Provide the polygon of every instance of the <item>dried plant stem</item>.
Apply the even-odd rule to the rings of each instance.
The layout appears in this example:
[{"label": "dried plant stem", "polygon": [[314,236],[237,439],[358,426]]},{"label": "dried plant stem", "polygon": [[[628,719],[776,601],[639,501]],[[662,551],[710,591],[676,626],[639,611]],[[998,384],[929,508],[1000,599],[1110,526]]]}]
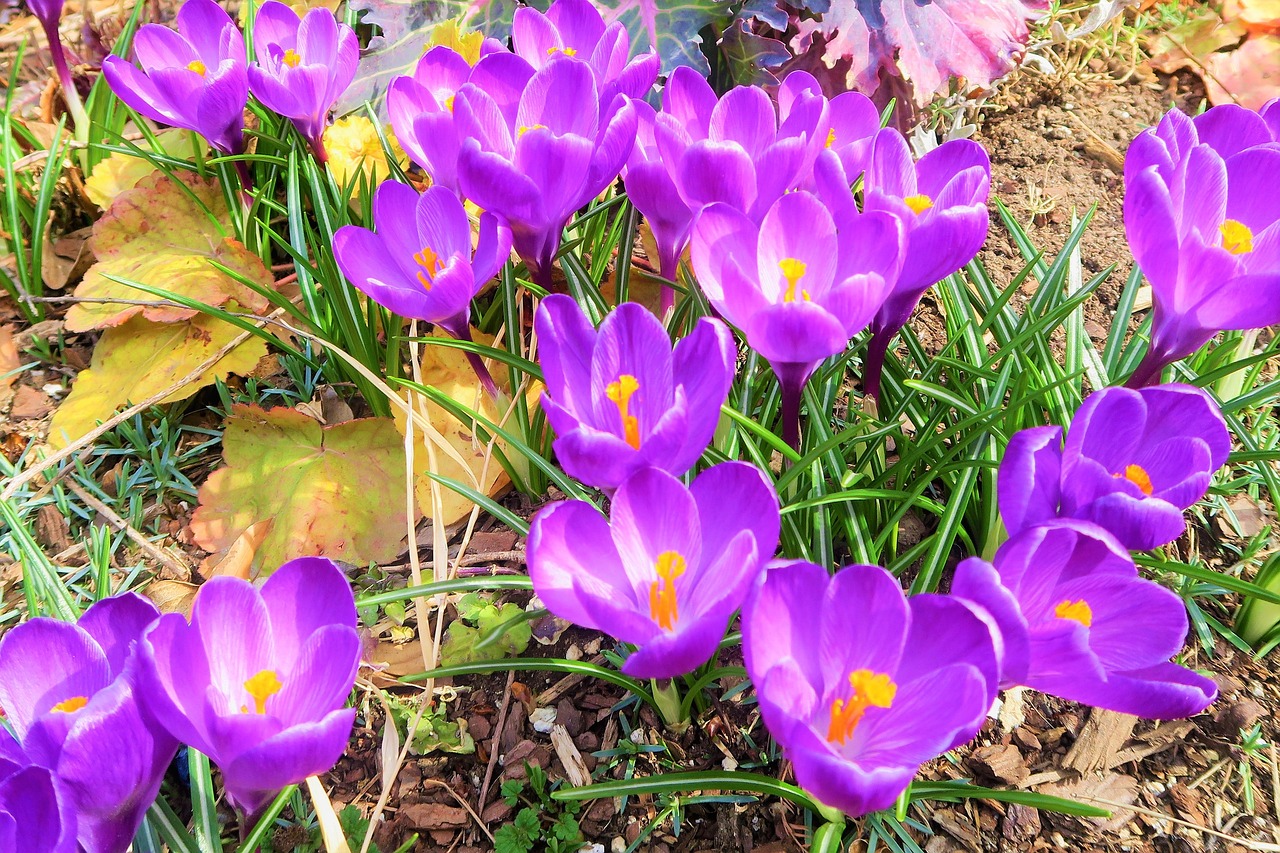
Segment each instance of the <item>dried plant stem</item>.
[{"label": "dried plant stem", "polygon": [[105,504],[99,500],[72,478],[67,478],[65,485],[71,491],[82,501],[106,520],[111,526],[122,531],[147,554],[173,571],[179,580],[188,581],[191,576],[191,569],[171,554],[157,546]]}]

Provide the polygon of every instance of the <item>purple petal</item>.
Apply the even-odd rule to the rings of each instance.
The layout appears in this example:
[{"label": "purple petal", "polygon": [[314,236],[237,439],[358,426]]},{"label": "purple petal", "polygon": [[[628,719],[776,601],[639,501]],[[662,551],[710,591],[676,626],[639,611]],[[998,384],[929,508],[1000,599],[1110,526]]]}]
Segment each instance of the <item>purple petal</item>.
[{"label": "purple petal", "polygon": [[1040,689],[1068,699],[1101,708],[1151,719],[1175,719],[1193,716],[1206,709],[1217,698],[1217,688],[1212,680],[1172,663],[1163,663],[1145,669],[1127,672],[1109,673],[1105,680],[1096,678],[1075,678],[1065,675],[1043,680]]},{"label": "purple petal", "polygon": [[598,334],[576,301],[567,296],[554,294],[543,299],[535,315],[535,329],[539,346],[539,360],[543,369],[547,391],[558,404],[579,418],[587,418],[593,423],[594,402],[591,379],[592,359]]},{"label": "purple petal", "polygon": [[298,15],[291,7],[277,0],[267,0],[260,7],[254,19],[253,36],[254,53],[261,63],[270,53],[270,46],[277,45],[283,49],[296,49],[298,45],[298,34],[300,22]]},{"label": "purple petal", "polygon": [[50,712],[57,703],[77,697],[90,698],[111,681],[110,665],[104,652],[87,632],[75,625],[44,617],[37,617],[10,629],[0,641],[0,704],[19,739],[24,739],[28,729],[38,718]]},{"label": "purple petal", "polygon": [[[824,687],[823,696],[847,692],[849,674],[862,668],[891,675],[898,672],[908,634],[909,607],[898,581],[883,568],[865,565],[851,565],[840,569],[832,578],[822,598],[816,618],[820,621],[821,639],[818,650]],[[849,618],[851,609],[856,619]]]},{"label": "purple petal", "polygon": [[247,813],[252,814],[267,805],[279,789],[287,785],[303,781],[308,776],[322,774],[331,769],[345,751],[356,713],[354,709],[336,710],[320,721],[292,727],[241,753],[230,763],[222,767],[224,782],[229,797]]},{"label": "purple petal", "polygon": [[785,754],[793,762],[797,782],[820,801],[851,816],[858,816],[892,807],[918,771],[918,766],[896,762],[875,764],[852,761],[835,753],[826,742],[809,729],[797,727],[796,742],[785,749]]},{"label": "purple petal", "polygon": [[643,469],[630,476],[617,490],[611,508],[613,538],[622,561],[634,578],[645,577],[643,588],[647,594],[649,583],[658,579],[656,574],[650,575],[663,553],[674,552],[684,559],[688,568],[686,575],[674,582],[678,594],[692,584],[688,572],[701,565],[702,539],[695,500],[687,488],[673,475],[658,469]]},{"label": "purple petal", "polygon": [[199,749],[206,750],[208,741],[204,712],[210,683],[209,664],[197,633],[180,614],[164,614],[145,633],[138,647],[139,663],[139,696],[146,708],[172,736]]},{"label": "purple petal", "polygon": [[[891,707],[878,714],[869,713],[855,732],[851,745],[860,764],[865,766],[909,764],[918,765],[972,739],[982,726],[995,694],[994,686],[978,668],[962,663],[952,663],[924,673],[914,679],[900,681]],[[921,720],[929,720],[927,727],[920,724]]]},{"label": "purple petal", "polygon": [[361,657],[361,644],[354,625],[330,623],[304,636],[304,643],[287,671],[281,672],[283,689],[269,700],[268,712],[279,719],[288,727],[316,721],[344,705],[352,689]]},{"label": "purple petal", "polygon": [[[209,668],[209,683],[219,699],[232,709],[241,704],[246,693],[245,682],[263,670],[279,671],[281,667],[273,640],[271,618],[261,594],[247,581],[229,577],[214,577],[202,585],[193,602],[191,625],[199,636]],[[219,708],[219,713],[228,713],[227,708]]]},{"label": "purple petal", "polygon": [[1021,612],[1016,598],[1000,581],[1000,576],[992,565],[978,558],[969,558],[958,564],[951,587],[951,594],[964,604],[971,607],[976,615],[986,623],[991,633],[1000,664],[1000,687],[1008,687],[1020,683],[1026,676],[1029,660],[1029,637],[1027,621]]},{"label": "purple petal", "polygon": [[560,435],[553,444],[556,456],[566,473],[585,484],[605,490],[614,490],[639,467],[639,454],[618,436],[588,426]]},{"label": "purple petal", "polygon": [[1010,439],[999,468],[997,486],[999,509],[1006,529],[1013,534],[1058,516],[1061,499],[1062,431],[1060,427],[1049,426],[1021,430]]},{"label": "purple petal", "polygon": [[301,557],[286,562],[273,573],[261,589],[261,597],[269,613],[278,669],[287,670],[292,668],[308,638],[329,626],[342,626],[355,629],[358,618],[351,587],[341,569],[331,560],[321,557]]},{"label": "purple petal", "polygon": [[123,672],[133,644],[141,638],[142,634],[160,615],[154,604],[132,591],[100,600],[85,611],[76,624],[96,641],[106,656],[113,679]]},{"label": "purple petal", "polygon": [[703,318],[696,325],[691,333],[677,342],[674,349],[672,375],[676,387],[684,391],[689,412],[687,433],[681,455],[701,455],[711,441],[720,419],[720,411],[727,398],[734,376],[737,352],[733,335],[724,324],[716,320]]},{"label": "purple petal", "polygon": [[634,378],[637,387],[627,405],[628,416],[637,418],[639,438],[642,442],[671,405],[673,396],[672,345],[663,325],[649,310],[636,303],[626,303],[619,306],[607,316],[601,325],[593,355],[591,374],[592,403],[595,414],[594,422],[620,436],[625,435],[620,404],[608,399],[607,387],[625,375]]},{"label": "purple petal", "polygon": [[712,658],[728,627],[730,611],[721,611],[710,614],[696,614],[694,619],[687,619],[683,609],[675,632],[658,631],[624,662],[621,672],[635,678],[644,679],[672,678],[691,673]]}]

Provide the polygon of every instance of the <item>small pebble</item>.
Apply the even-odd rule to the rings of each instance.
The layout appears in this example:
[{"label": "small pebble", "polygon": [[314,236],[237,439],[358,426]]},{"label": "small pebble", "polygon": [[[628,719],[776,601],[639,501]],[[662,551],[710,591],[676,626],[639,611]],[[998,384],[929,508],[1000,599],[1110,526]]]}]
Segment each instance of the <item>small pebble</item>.
[{"label": "small pebble", "polygon": [[722,769],[727,772],[734,772],[739,768],[739,763],[732,756],[725,756],[722,760]]},{"label": "small pebble", "polygon": [[604,853],[604,848],[603,844],[597,843],[588,843],[578,848],[579,853]]},{"label": "small pebble", "polygon": [[557,710],[553,707],[538,707],[529,715],[529,720],[534,730],[540,733],[548,734],[556,723],[557,717]]},{"label": "small pebble", "polygon": [[566,659],[573,661],[581,660],[583,655],[582,649],[576,644],[572,644],[566,651],[565,655]]},{"label": "small pebble", "polygon": [[1052,138],[1059,139],[1065,139],[1069,138],[1073,135],[1070,128],[1063,126],[1050,128],[1048,135]]},{"label": "small pebble", "polygon": [[612,840],[610,845],[611,853],[625,853],[627,842],[622,836],[615,836]]}]

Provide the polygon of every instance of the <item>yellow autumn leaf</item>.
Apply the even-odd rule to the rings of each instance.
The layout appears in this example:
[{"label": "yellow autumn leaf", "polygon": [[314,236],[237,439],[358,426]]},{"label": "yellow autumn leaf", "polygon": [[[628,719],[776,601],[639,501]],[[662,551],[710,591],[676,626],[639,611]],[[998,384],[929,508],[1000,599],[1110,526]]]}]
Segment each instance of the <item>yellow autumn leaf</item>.
[{"label": "yellow autumn leaf", "polygon": [[[471,423],[463,423],[443,408],[415,394],[413,399],[435,428],[466,463],[465,469],[441,447],[434,447],[435,474],[454,480],[492,497],[502,494],[510,485],[510,480],[489,443],[477,436]],[[421,357],[421,380],[423,385],[436,388],[457,403],[506,428],[515,427],[481,388],[462,350],[453,347],[425,345]],[[417,440],[414,451],[415,495],[420,513],[429,518],[433,518],[431,490],[434,480],[427,474],[432,470],[428,439],[419,428],[414,430]],[[452,524],[464,518],[475,507],[471,499],[441,485],[444,525]],[[494,370],[496,383],[504,393],[509,393],[507,370]],[[494,346],[500,345],[477,329],[472,328],[473,340]],[[404,413],[397,408],[395,415],[397,429],[404,434]],[[536,402],[541,385],[528,390],[527,397]],[[505,451],[505,443],[498,439],[492,443],[496,449]],[[517,464],[520,458],[517,453],[507,458]]]},{"label": "yellow autumn leaf", "polygon": [[[371,188],[390,176],[390,170],[382,143],[372,122],[365,116],[356,115],[337,120],[324,131],[323,141],[328,157],[328,165],[339,187],[345,187],[357,173],[363,172]],[[409,161],[396,140],[391,128],[387,126],[383,131],[400,167],[407,168]],[[362,184],[360,178],[354,178],[355,193],[359,194]]]},{"label": "yellow autumn leaf", "polygon": [[[268,306],[266,299],[216,267],[213,260],[263,288],[270,288],[274,281],[260,259],[233,238],[229,212],[217,182],[186,174],[181,178],[186,189],[161,172],[143,177],[135,187],[120,194],[94,226],[94,249],[97,259],[75,291],[78,297],[132,301],[154,299],[150,294],[111,278],[135,282],[174,292],[216,307],[232,301],[255,314]],[[73,304],[65,316],[68,330],[79,331],[116,326],[139,314],[154,322],[174,322],[194,317],[198,311],[176,306],[151,306],[94,302]]]},{"label": "yellow autumn leaf", "polygon": [[387,562],[397,557],[406,533],[403,441],[389,418],[365,418],[325,427],[307,415],[285,407],[265,410],[255,406],[237,405],[225,423],[223,455],[226,466],[212,473],[199,491],[199,506],[191,520],[191,532],[200,546],[214,552],[226,552],[253,526],[271,520],[269,530],[253,550],[250,569],[255,576],[271,573],[283,562],[298,556],[317,555],[354,563]]},{"label": "yellow autumn leaf", "polygon": [[[154,165],[146,158],[130,152],[115,152],[97,165],[84,183],[86,194],[99,207],[105,210],[122,193],[134,187],[143,178],[157,171]],[[154,149],[144,139],[140,144],[141,148],[154,151],[176,159],[189,160],[195,158],[197,140],[202,154],[207,148],[202,139],[190,131],[179,129],[168,129],[155,134],[159,149]]]},{"label": "yellow autumn leaf", "polygon": [[[153,323],[142,317],[131,318],[122,325],[105,331],[93,352],[90,367],[79,374],[68,397],[57,408],[50,426],[49,443],[58,449],[84,435],[123,406],[150,398],[188,375],[239,334],[238,328],[222,320],[206,315],[199,315],[191,320],[163,324]],[[189,397],[199,389],[231,374],[248,374],[266,354],[266,345],[260,338],[250,337],[193,380],[179,387],[157,402],[171,402]]]},{"label": "yellow autumn leaf", "polygon": [[426,49],[438,46],[447,46],[461,55],[469,65],[473,66],[479,61],[481,49],[484,42],[484,33],[477,30],[471,30],[460,26],[460,20],[455,18],[444,21],[433,28]]}]

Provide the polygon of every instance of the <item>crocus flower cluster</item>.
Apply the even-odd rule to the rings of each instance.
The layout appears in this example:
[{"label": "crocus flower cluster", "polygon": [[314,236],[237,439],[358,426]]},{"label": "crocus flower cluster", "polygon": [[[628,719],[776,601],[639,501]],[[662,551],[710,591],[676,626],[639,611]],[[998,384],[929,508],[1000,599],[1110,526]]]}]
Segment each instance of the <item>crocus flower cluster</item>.
[{"label": "crocus flower cluster", "polygon": [[161,615],[151,603],[133,592],[104,599],[89,607],[75,624],[40,616],[11,629],[0,642],[0,705],[14,734],[0,729],[0,846],[6,849],[121,853],[128,848],[181,742],[200,750],[221,768],[228,796],[252,820],[280,788],[329,769],[345,749],[355,711],[343,709],[361,656],[353,595],[340,569],[326,558],[300,558],[282,566],[260,590],[237,578],[215,578],[203,585],[195,597],[191,624],[178,614]]},{"label": "crocus flower cluster", "polygon": [[1145,358],[1128,381],[1131,388],[1158,383],[1164,366],[1195,352],[1221,330],[1258,328],[1280,322],[1280,199],[1272,189],[1280,183],[1280,146],[1276,145],[1275,126],[1280,123],[1280,109],[1274,101],[1267,108],[1270,119],[1232,104],[1215,107],[1193,120],[1175,108],[1131,143],[1125,162],[1125,225],[1133,256],[1152,287],[1153,311],[1151,341]]}]

